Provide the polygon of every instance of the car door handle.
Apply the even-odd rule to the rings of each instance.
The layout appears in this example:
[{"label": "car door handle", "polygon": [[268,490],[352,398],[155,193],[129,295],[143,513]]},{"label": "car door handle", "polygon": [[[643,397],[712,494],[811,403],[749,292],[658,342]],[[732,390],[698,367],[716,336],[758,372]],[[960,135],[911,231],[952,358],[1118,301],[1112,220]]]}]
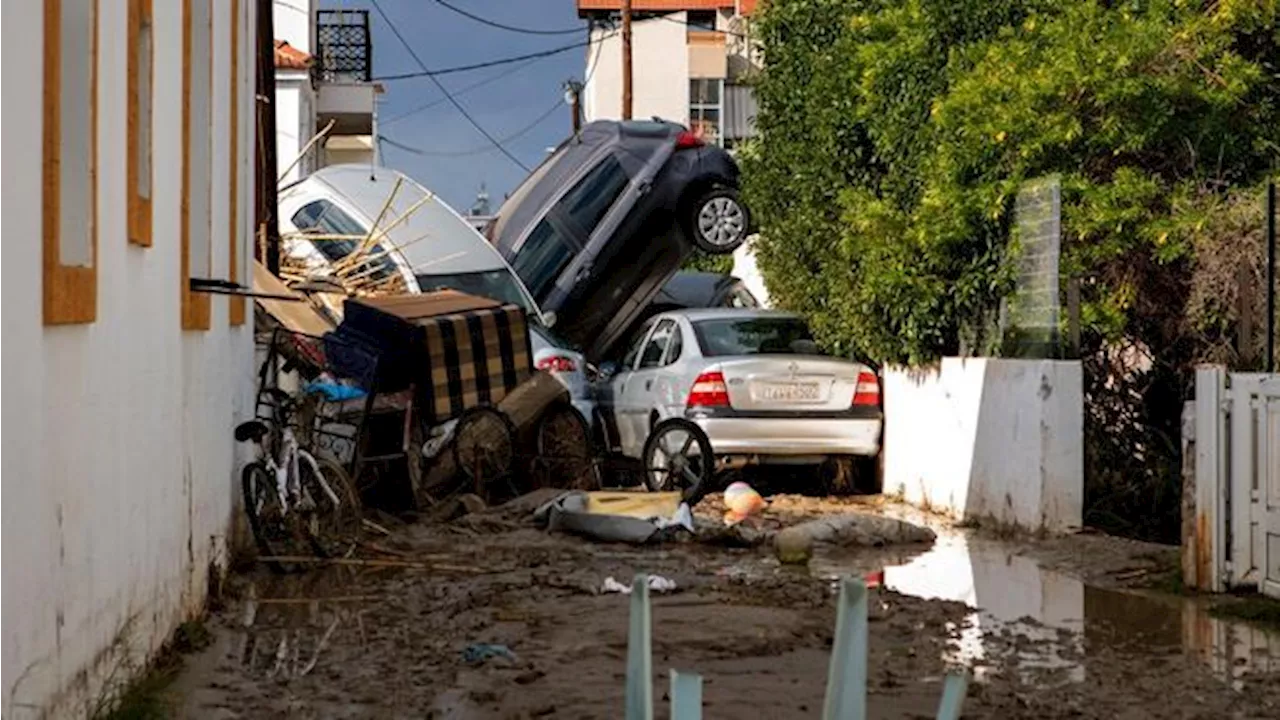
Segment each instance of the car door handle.
[{"label": "car door handle", "polygon": [[653,381],[648,379],[645,383],[645,388],[646,392],[651,390]]},{"label": "car door handle", "polygon": [[640,183],[637,188],[638,194],[642,196],[648,194],[652,187],[651,181],[645,180]]}]

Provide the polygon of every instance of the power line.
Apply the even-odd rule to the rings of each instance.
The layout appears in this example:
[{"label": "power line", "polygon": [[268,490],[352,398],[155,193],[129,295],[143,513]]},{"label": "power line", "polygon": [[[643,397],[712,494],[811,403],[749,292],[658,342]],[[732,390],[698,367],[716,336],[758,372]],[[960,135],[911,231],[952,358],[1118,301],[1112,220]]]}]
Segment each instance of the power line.
[{"label": "power line", "polygon": [[[509,77],[535,64],[538,60],[529,60],[513,69],[499,73],[455,91],[454,97],[460,96],[502,79]],[[384,126],[393,123],[424,111],[443,103],[448,102],[447,98],[442,97],[395,116],[379,123]]]},{"label": "power line", "polygon": [[[462,151],[437,151],[427,150],[407,145],[385,136],[380,136],[379,140],[406,152],[421,156],[446,157],[461,157],[479,154],[491,150],[491,145]],[[521,137],[540,125],[562,107],[562,100],[558,99],[555,103],[528,125],[504,137],[499,141],[504,145]],[[597,45],[584,77],[584,86],[592,77],[597,67],[601,53],[601,47]],[[436,104],[447,101],[443,98],[431,104]],[[480,84],[468,86],[474,88]],[[496,79],[491,77],[487,82]]]},{"label": "power line", "polygon": [[484,25],[512,32],[533,35],[567,35],[580,33],[582,28],[559,30],[543,30],[517,27],[503,24],[471,13],[455,6],[443,0],[435,0],[436,3],[451,11]]},{"label": "power line", "polygon": [[435,74],[431,74],[426,65],[403,36],[397,27],[390,19],[382,8],[378,0],[372,0],[372,4],[389,28],[422,70],[440,90],[454,107],[467,119],[470,124],[511,161],[526,172],[530,172],[530,168],[521,161],[492,136],[461,104],[449,91]]},{"label": "power line", "polygon": [[[493,147],[488,145],[461,151],[440,151],[426,150],[406,145],[383,135],[380,139],[392,146],[415,155],[441,157],[463,157],[491,151]],[[498,142],[505,144],[518,139],[540,125],[564,106],[563,99],[557,98],[556,103],[546,110],[528,125],[504,137]]]},{"label": "power line", "polygon": [[[471,71],[547,57],[590,45],[610,37],[615,33],[611,33],[595,40],[588,40],[532,53],[484,62],[444,68],[436,70],[430,70],[423,67],[422,71],[385,75],[373,78],[376,81],[391,81],[425,77],[435,78],[439,76]],[[393,24],[392,30],[411,53],[413,52]],[[379,7],[374,3],[375,8]]]}]

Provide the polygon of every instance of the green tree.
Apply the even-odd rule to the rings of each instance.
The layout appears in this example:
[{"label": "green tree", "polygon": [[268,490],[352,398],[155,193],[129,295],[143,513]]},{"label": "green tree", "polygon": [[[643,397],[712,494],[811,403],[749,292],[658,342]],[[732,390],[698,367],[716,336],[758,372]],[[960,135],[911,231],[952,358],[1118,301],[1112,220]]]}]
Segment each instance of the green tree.
[{"label": "green tree", "polygon": [[1154,355],[1158,392],[1142,392],[1140,414],[1162,439],[1147,437],[1138,445],[1170,444],[1190,364],[1232,331],[1219,303],[1188,301],[1205,266],[1200,256],[1233,239],[1220,210],[1256,202],[1261,185],[1280,163],[1280,36],[1276,0],[895,0],[770,0],[758,21],[766,66],[756,81],[759,137],[743,158],[747,197],[762,229],[757,261],[777,303],[808,315],[822,342],[839,353],[858,352],[890,362],[926,362],[958,351],[962,328],[989,316],[1009,292],[1018,243],[1012,221],[1013,200],[1024,181],[1052,173],[1062,178],[1063,275],[1081,279],[1086,362],[1099,394],[1113,370],[1104,366],[1121,345]]}]

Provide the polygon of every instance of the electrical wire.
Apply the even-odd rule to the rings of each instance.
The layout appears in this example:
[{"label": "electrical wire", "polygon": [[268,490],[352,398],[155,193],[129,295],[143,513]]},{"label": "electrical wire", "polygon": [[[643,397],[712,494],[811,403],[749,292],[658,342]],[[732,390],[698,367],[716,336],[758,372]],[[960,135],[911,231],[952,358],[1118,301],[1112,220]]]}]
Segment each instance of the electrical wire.
[{"label": "electrical wire", "polygon": [[436,3],[449,10],[484,25],[506,31],[532,35],[567,35],[580,33],[582,28],[559,30],[543,30],[518,27],[504,24],[479,16],[457,7],[444,0],[435,0]]},{"label": "electrical wire", "polygon": [[[415,155],[438,157],[464,157],[492,151],[494,146],[488,145],[461,151],[444,151],[426,150],[407,145],[385,136],[380,136],[381,140],[392,146]],[[557,99],[556,103],[546,110],[528,125],[502,138],[498,142],[505,145],[521,137],[540,125],[557,111],[563,108],[563,100]]]},{"label": "electrical wire", "polygon": [[[498,73],[483,80],[466,86],[454,92],[454,96],[457,97],[511,76],[535,64],[538,59],[527,61],[513,69]],[[432,101],[380,122],[382,127],[425,111],[448,101],[447,98],[441,97]]]},{"label": "electrical wire", "polygon": [[[379,140],[385,142],[391,146],[414,155],[436,157],[464,157],[484,153],[492,150],[492,146],[485,146],[462,151],[441,151],[427,150],[407,145],[385,136],[380,136]],[[562,107],[562,101],[558,98],[556,103],[528,125],[502,138],[499,142],[505,145],[521,137],[540,125]],[[601,46],[597,45],[584,77],[583,85],[590,81],[598,65],[601,52]],[[442,99],[436,102],[446,101]]]},{"label": "electrical wire", "polygon": [[472,126],[511,161],[526,172],[530,172],[530,168],[518,158],[508,150],[481,125],[450,92],[435,74],[431,74],[425,63],[414,50],[387,15],[377,0],[371,0],[373,6],[380,16],[417,64],[445,96],[446,98]]},{"label": "electrical wire", "polygon": [[[484,62],[432,70],[424,68],[420,71],[379,76],[372,78],[376,81],[390,81],[403,80],[421,77],[435,78],[439,76],[477,70],[535,59],[544,58],[591,45],[613,36],[614,32],[596,39],[574,43],[542,51]],[[393,24],[392,30],[401,40],[405,47],[410,48]],[[373,7],[378,7],[376,2]]]}]

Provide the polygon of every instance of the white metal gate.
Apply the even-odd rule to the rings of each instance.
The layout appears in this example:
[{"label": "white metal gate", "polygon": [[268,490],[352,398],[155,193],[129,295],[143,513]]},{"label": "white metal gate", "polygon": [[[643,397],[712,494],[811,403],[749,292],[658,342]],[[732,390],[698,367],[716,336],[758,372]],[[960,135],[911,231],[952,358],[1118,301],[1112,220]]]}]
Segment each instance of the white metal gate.
[{"label": "white metal gate", "polygon": [[1280,598],[1280,374],[1230,373],[1219,367],[1204,367],[1197,370],[1195,410],[1195,460],[1196,512],[1191,537],[1184,540],[1188,560],[1183,566],[1189,583],[1203,590],[1218,592],[1229,589],[1250,587]]},{"label": "white metal gate", "polygon": [[1280,598],[1280,377],[1272,375],[1261,381],[1258,396],[1260,401],[1257,466],[1258,470],[1254,479],[1257,484],[1250,497],[1252,550],[1259,572],[1259,590],[1268,595]]}]

